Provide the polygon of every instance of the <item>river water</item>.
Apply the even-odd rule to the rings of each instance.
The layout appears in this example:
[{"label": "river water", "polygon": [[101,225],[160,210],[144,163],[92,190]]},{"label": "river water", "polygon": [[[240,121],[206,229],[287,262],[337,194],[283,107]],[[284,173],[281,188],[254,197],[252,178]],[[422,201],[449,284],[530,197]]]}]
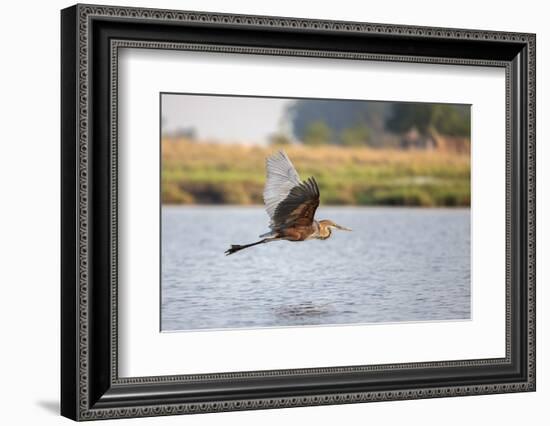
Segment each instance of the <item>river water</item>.
[{"label": "river water", "polygon": [[348,232],[334,230],[331,239],[293,243],[285,241],[259,245],[226,257],[223,252],[232,244],[242,244],[256,241],[259,234],[267,231],[268,217],[261,207],[207,206],[162,206],[162,237],[161,330],[165,331],[272,327],[417,321],[461,320],[470,318],[470,209],[456,209],[334,207],[318,208],[316,218],[329,220],[354,229]]}]

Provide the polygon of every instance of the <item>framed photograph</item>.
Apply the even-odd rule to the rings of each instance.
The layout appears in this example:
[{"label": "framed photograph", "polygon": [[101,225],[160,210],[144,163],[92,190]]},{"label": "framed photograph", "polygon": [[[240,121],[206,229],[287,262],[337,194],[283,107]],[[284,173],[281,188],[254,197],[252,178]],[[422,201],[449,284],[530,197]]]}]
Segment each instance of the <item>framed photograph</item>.
[{"label": "framed photograph", "polygon": [[62,306],[61,413],[69,419],[84,420],[535,391],[535,38],[533,34],[86,5],[77,5],[61,11],[62,95]]}]

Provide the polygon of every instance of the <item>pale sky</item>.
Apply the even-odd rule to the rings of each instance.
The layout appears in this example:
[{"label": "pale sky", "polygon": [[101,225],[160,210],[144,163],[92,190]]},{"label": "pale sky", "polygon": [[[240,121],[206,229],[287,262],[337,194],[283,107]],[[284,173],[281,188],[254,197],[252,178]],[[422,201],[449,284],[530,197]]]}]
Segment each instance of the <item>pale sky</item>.
[{"label": "pale sky", "polygon": [[216,140],[220,142],[232,142],[263,143],[267,142],[269,135],[282,129],[284,112],[288,106],[295,101],[288,99],[221,96],[200,95],[163,94],[161,100],[162,134],[168,134],[178,130],[195,129],[197,139]]}]

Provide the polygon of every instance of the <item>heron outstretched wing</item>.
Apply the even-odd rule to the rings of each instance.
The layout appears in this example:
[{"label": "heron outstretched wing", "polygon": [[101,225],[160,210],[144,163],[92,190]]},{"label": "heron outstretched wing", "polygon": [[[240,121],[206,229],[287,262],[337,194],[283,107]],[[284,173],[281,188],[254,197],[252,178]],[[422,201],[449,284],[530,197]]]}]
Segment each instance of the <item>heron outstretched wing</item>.
[{"label": "heron outstretched wing", "polygon": [[300,184],[300,179],[298,174],[290,160],[284,151],[280,151],[266,159],[266,171],[267,177],[263,195],[266,211],[272,220],[277,207],[288,195],[292,188]]},{"label": "heron outstretched wing", "polygon": [[282,150],[267,159],[266,163],[267,173],[267,179],[264,191],[264,200],[267,212],[271,219],[270,227],[274,230],[283,227],[294,225],[311,225],[317,208],[319,204],[319,189],[317,183],[313,177],[301,182],[299,176],[287,155]]},{"label": "heron outstretched wing", "polygon": [[278,206],[272,219],[272,223],[271,227],[274,229],[291,226],[308,226],[312,224],[316,210],[319,204],[319,189],[316,181],[312,176],[292,189],[288,195]]}]

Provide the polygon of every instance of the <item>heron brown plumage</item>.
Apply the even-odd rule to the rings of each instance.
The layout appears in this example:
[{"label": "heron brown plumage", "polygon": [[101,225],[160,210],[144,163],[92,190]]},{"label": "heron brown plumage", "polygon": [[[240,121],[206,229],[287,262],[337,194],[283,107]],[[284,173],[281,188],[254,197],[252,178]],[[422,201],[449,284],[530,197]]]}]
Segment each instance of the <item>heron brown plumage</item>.
[{"label": "heron brown plumage", "polygon": [[280,151],[266,159],[267,177],[263,195],[267,213],[271,220],[270,225],[271,231],[260,236],[261,240],[250,244],[240,245],[232,245],[224,254],[229,255],[246,248],[269,242],[282,240],[291,241],[303,241],[311,239],[328,239],[331,235],[333,228],[350,231],[352,230],[337,224],[330,220],[315,220],[314,216],[318,206],[320,194],[318,185],[314,177],[310,177],[304,181],[300,181],[299,175],[284,151]]}]

